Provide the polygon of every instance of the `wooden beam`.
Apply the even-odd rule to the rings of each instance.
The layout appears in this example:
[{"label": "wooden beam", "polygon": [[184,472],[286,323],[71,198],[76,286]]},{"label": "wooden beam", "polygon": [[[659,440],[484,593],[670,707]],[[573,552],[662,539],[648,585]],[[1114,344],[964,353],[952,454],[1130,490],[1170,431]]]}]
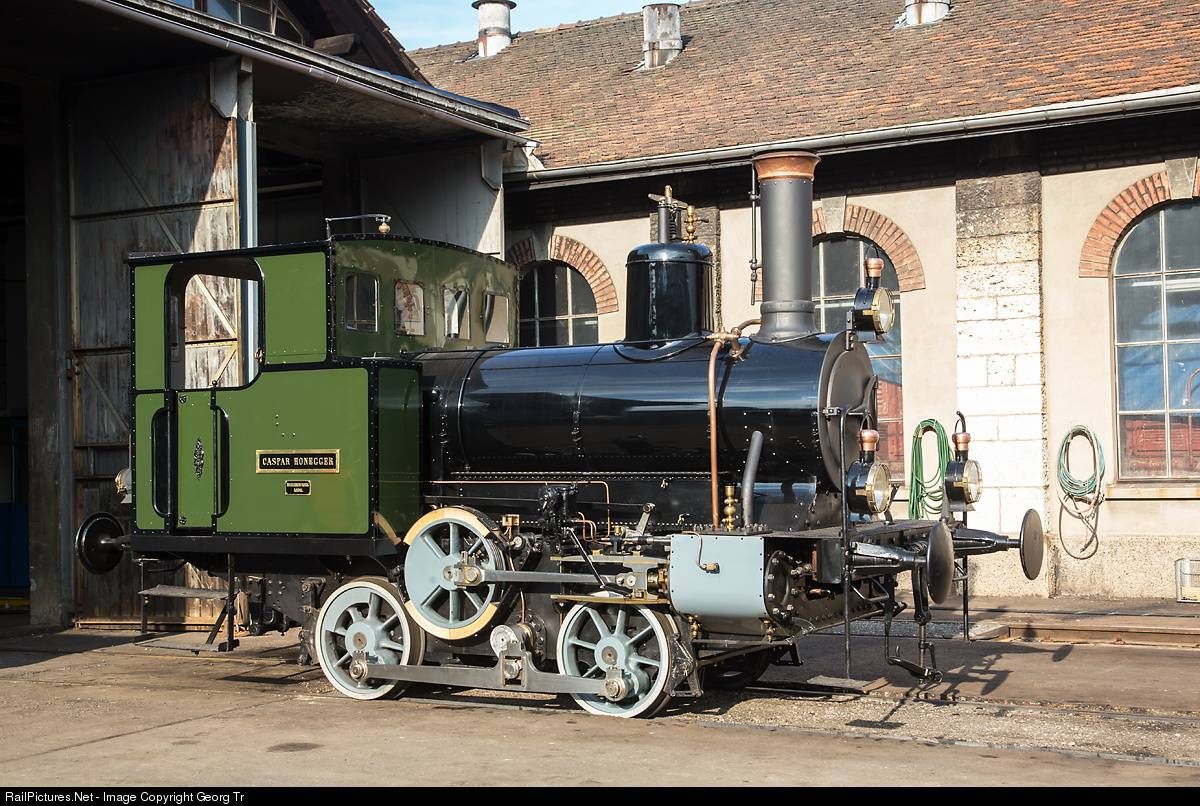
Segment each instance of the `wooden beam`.
[{"label": "wooden beam", "polygon": [[315,39],[312,44],[312,48],[328,55],[337,56],[344,56],[352,51],[359,41],[357,34],[353,33],[349,33]]}]

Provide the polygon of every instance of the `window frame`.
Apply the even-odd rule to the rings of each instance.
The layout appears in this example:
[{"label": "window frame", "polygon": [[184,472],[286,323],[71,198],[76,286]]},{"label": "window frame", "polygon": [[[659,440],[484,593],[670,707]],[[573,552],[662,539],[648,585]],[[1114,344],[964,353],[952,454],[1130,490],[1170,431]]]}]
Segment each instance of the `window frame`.
[{"label": "window frame", "polygon": [[[583,272],[563,261],[550,260],[539,262],[530,267],[518,278],[517,289],[518,312],[517,325],[517,343],[519,347],[569,346],[599,343],[599,313],[594,291]],[[545,270],[553,270],[560,266],[567,270],[566,292],[567,296],[567,313],[553,316],[541,316],[539,281],[535,273]],[[543,323],[567,321],[567,345],[541,345],[541,327]],[[591,311],[575,312],[575,293],[571,273],[577,274],[591,293]],[[525,316],[520,306],[521,285],[529,275],[533,275],[534,316]],[[596,342],[581,342],[576,340],[575,329],[576,322],[583,319],[596,319]],[[521,328],[522,324],[533,324],[534,344],[521,344]]]},{"label": "window frame", "polygon": [[[480,312],[480,320],[482,336],[485,344],[499,346],[511,347],[510,338],[510,328],[512,301],[507,293],[500,291],[484,290],[483,303]],[[497,307],[494,300],[498,298],[505,302],[503,330],[504,328],[504,338],[500,341],[489,340],[488,336],[497,313]],[[491,308],[489,312],[489,304],[491,300]]]},{"label": "window frame", "polygon": [[[1123,484],[1195,483],[1200,480],[1200,471],[1193,474],[1177,474],[1173,472],[1172,418],[1183,416],[1200,417],[1200,404],[1188,409],[1172,410],[1171,397],[1170,347],[1174,345],[1200,344],[1200,337],[1173,339],[1169,336],[1168,279],[1174,276],[1200,273],[1200,266],[1170,269],[1166,211],[1174,206],[1200,204],[1196,201],[1182,201],[1158,206],[1142,214],[1125,230],[1114,249],[1110,265],[1109,312],[1111,318],[1110,357],[1113,381],[1112,386],[1113,421],[1115,444],[1116,482]],[[1162,407],[1157,409],[1123,409],[1121,402],[1121,368],[1119,353],[1122,348],[1159,347],[1162,370]],[[1118,330],[1118,284],[1132,278],[1156,278],[1159,285],[1158,313],[1160,321],[1159,339],[1121,342]],[[1127,472],[1122,429],[1122,417],[1159,417],[1163,427],[1163,451],[1159,459],[1161,473],[1150,475],[1131,475]],[[1158,267],[1153,271],[1138,271],[1119,274],[1120,258],[1136,229],[1152,219],[1157,222],[1158,246]]]},{"label": "window frame", "polygon": [[[278,37],[287,41],[306,46],[310,44],[312,40],[308,31],[288,8],[277,0],[230,0],[237,8],[237,20],[229,20],[212,12],[209,7],[211,0],[193,0],[189,3],[169,0],[174,4],[214,18],[224,23],[230,24]],[[270,21],[270,30],[264,30],[256,26],[242,22],[242,6],[248,6],[267,15]],[[278,32],[280,18],[284,21],[295,31],[299,38],[298,42],[288,37],[281,36]]]},{"label": "window frame", "polygon": [[[363,271],[350,271],[345,274],[342,287],[345,298],[345,302],[342,307],[342,325],[344,330],[362,333],[379,333],[380,305],[380,285],[379,278],[371,273]],[[365,321],[359,317],[357,294],[357,288],[352,292],[350,287],[352,278],[357,281],[358,277],[371,280],[374,286],[374,294],[373,315],[371,327],[363,327],[359,324]],[[352,320],[348,307],[352,303],[354,308],[354,317]]]},{"label": "window frame", "polygon": [[[443,316],[442,339],[446,342],[469,342],[471,338],[471,325],[472,291],[469,284],[464,283],[459,285],[443,284],[441,299]],[[463,291],[466,301],[458,324],[459,329],[456,335],[451,335],[449,312],[447,308],[447,292],[456,298],[458,293]]]},{"label": "window frame", "polygon": [[[898,287],[899,279],[894,262],[883,248],[868,237],[856,233],[845,232],[813,238],[813,251],[814,287],[813,292],[814,312],[818,318],[818,328],[823,332],[836,332],[845,329],[846,321],[830,322],[827,317],[826,303],[853,302],[857,288],[861,287],[864,279],[863,266],[866,257],[882,257],[896,274]],[[845,241],[858,243],[857,286],[848,294],[837,293],[826,295],[825,251],[822,245]],[[894,347],[894,352],[870,353],[873,370],[875,360],[898,360],[900,365],[900,417],[876,418],[875,428],[882,422],[898,424],[900,438],[898,446],[888,445],[888,458],[898,460],[896,467],[889,463],[889,471],[893,481],[905,482],[907,465],[909,461],[904,420],[903,363],[902,340],[897,340],[896,345],[888,344],[889,351]],[[897,312],[901,311],[901,290],[897,289],[888,289],[893,294]]]}]

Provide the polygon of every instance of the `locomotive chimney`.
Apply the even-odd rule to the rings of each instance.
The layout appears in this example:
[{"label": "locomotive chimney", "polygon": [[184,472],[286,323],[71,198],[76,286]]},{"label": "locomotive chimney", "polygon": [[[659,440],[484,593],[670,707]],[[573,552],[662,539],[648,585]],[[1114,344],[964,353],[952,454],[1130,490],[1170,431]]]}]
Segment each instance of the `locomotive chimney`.
[{"label": "locomotive chimney", "polygon": [[759,184],[762,224],[763,278],[760,337],[774,342],[816,333],[813,297],[812,232],[813,175],[819,156],[807,151],[777,151],[757,155],[753,161]]},{"label": "locomotive chimney", "polygon": [[475,0],[472,5],[478,12],[478,55],[481,59],[493,56],[509,46],[512,40],[511,25],[511,11],[517,4],[511,0]]}]

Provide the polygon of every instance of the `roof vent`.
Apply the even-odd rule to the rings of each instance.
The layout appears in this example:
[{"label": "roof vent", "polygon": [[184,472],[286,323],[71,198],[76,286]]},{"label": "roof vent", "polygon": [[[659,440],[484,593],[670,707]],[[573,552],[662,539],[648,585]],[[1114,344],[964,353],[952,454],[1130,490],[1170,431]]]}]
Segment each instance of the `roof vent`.
[{"label": "roof vent", "polygon": [[905,0],[905,8],[904,15],[898,20],[897,27],[916,26],[935,22],[946,16],[951,8],[951,0]]},{"label": "roof vent", "polygon": [[644,34],[643,45],[644,67],[648,69],[664,66],[676,57],[683,49],[679,2],[647,3],[643,8],[643,22]]},{"label": "roof vent", "polygon": [[511,0],[475,0],[472,5],[478,12],[479,27],[478,34],[478,57],[487,58],[495,55],[510,45],[512,40],[511,21],[511,11],[517,4]]}]

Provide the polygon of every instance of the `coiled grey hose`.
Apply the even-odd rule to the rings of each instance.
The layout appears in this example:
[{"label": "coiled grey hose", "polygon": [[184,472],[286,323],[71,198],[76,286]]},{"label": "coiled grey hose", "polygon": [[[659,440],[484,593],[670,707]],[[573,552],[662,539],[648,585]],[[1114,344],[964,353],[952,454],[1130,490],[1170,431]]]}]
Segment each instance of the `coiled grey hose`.
[{"label": "coiled grey hose", "polygon": [[[1075,425],[1065,436],[1060,447],[1057,470],[1060,490],[1059,539],[1064,552],[1073,559],[1085,560],[1094,556],[1099,549],[1098,526],[1100,507],[1104,500],[1103,481],[1106,471],[1105,455],[1101,443],[1094,433],[1087,426]],[[1071,474],[1069,461],[1070,445],[1075,437],[1082,437],[1090,445],[1092,456],[1092,474],[1086,478],[1080,479]],[[1064,513],[1080,521],[1088,531],[1088,539],[1078,553],[1072,551],[1066,544],[1062,526]]]}]

